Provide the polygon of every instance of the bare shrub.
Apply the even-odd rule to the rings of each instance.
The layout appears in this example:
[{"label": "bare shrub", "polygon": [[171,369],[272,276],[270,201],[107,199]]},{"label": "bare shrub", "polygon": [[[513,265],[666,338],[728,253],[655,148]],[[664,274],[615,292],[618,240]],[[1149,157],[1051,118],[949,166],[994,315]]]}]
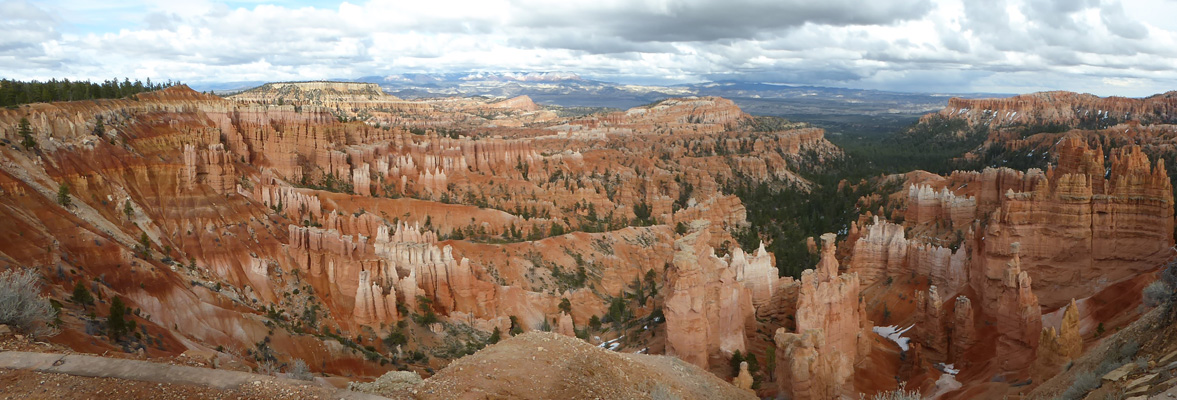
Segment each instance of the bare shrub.
[{"label": "bare shrub", "polygon": [[258,374],[275,376],[280,370],[274,363],[270,361],[262,361],[258,363],[257,370]]},{"label": "bare shrub", "polygon": [[1173,262],[1165,266],[1165,267],[1161,272],[1159,276],[1160,280],[1170,287],[1177,287],[1177,262]]},{"label": "bare shrub", "polygon": [[[902,382],[897,389],[891,391],[887,391],[876,393],[870,400],[921,400],[922,396],[918,390],[907,391],[905,387],[907,382]],[[865,396],[860,395],[860,398],[865,398]]]},{"label": "bare shrub", "polygon": [[1142,290],[1143,303],[1148,307],[1156,307],[1163,304],[1171,298],[1173,293],[1167,284],[1161,281],[1155,281]]},{"label": "bare shrub", "polygon": [[1134,339],[1129,339],[1124,343],[1123,343],[1119,349],[1119,365],[1122,365],[1132,360],[1132,358],[1136,356],[1142,346]]},{"label": "bare shrub", "polygon": [[1061,394],[1059,398],[1065,400],[1074,400],[1083,398],[1088,392],[1100,386],[1100,377],[1091,372],[1085,372],[1077,376],[1070,387],[1069,387]]},{"label": "bare shrub", "polygon": [[1075,400],[1084,398],[1088,392],[1101,386],[1101,377],[1111,371],[1130,362],[1147,365],[1147,358],[1141,357],[1134,360],[1141,347],[1137,341],[1130,339],[1119,345],[1117,349],[1108,352],[1105,359],[1094,370],[1081,373],[1076,376],[1070,387],[1060,395],[1059,399],[1066,400]]},{"label": "bare shrub", "polygon": [[313,376],[306,362],[301,359],[296,359],[288,373],[291,378],[300,380],[309,381],[313,380]]},{"label": "bare shrub", "polygon": [[7,324],[32,336],[51,336],[57,333],[51,324],[57,316],[57,312],[53,307],[47,297],[41,295],[41,277],[34,269],[10,270],[0,272],[0,324]]}]

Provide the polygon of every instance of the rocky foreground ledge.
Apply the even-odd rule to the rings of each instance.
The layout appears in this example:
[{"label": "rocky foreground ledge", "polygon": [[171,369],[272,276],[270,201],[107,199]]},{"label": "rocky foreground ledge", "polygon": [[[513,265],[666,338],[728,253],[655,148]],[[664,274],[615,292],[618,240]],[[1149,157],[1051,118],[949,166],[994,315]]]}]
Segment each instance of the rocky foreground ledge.
[{"label": "rocky foreground ledge", "polygon": [[[0,380],[5,388],[0,393],[21,398],[53,397],[84,398],[106,394],[135,399],[142,394],[136,390],[146,382],[156,383],[146,385],[152,399],[170,393],[178,397],[218,398],[226,396],[234,398],[296,398],[381,399],[381,397],[363,393],[337,389],[313,383],[245,372],[192,367],[133,360],[71,354],[7,351],[0,353]],[[46,385],[50,381],[56,389],[65,384],[67,393],[50,392]],[[34,384],[43,388],[29,387],[21,382]]]}]

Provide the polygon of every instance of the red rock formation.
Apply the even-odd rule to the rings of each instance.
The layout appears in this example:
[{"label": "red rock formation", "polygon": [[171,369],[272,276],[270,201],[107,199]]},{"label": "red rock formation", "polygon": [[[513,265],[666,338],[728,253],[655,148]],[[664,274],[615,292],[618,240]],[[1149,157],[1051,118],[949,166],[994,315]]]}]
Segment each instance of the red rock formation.
[{"label": "red rock formation", "polygon": [[854,373],[854,365],[869,354],[868,336],[872,326],[866,318],[860,296],[860,283],[856,273],[838,275],[838,265],[835,255],[835,234],[824,234],[822,238],[821,258],[816,269],[803,271],[797,302],[796,333],[790,333],[784,328],[778,329],[774,339],[777,349],[777,360],[793,360],[778,367],[778,385],[780,392],[795,398],[828,399],[852,394],[854,390],[850,383]]},{"label": "red rock formation", "polygon": [[782,328],[777,331],[774,338],[777,348],[777,356],[776,379],[780,393],[790,394],[790,398],[801,400],[818,399],[837,399],[847,389],[849,376],[844,376],[847,370],[853,371],[853,366],[850,361],[840,353],[821,351],[826,346],[822,330],[810,329],[800,334],[790,333]]},{"label": "red rock formation", "polygon": [[692,223],[692,232],[675,241],[674,267],[667,273],[667,287],[669,291],[663,308],[666,319],[666,352],[705,369],[709,368],[711,358],[728,358],[736,351],[746,351],[744,326],[753,316],[752,297],[749,289],[737,280],[736,270],[714,254],[714,249],[708,245],[709,237],[705,222]]},{"label": "red rock formation", "polygon": [[903,226],[874,217],[872,224],[867,226],[854,243],[852,250],[848,271],[860,274],[864,286],[869,286],[886,277],[895,277],[914,272],[918,275],[928,277],[933,285],[940,287],[943,292],[951,296],[960,291],[968,282],[968,252],[962,248],[957,250],[906,239]]},{"label": "red rock formation", "polygon": [[973,306],[969,298],[962,296],[958,296],[953,307],[952,324],[949,330],[950,347],[948,360],[951,362],[960,362],[965,351],[975,345],[977,340],[975,329],[975,320]]},{"label": "red rock formation", "polygon": [[399,319],[398,312],[396,306],[395,280],[385,288],[378,283],[370,280],[370,271],[359,271],[359,281],[355,297],[354,315],[357,323],[369,325],[382,322],[394,322]]},{"label": "red rock formation", "polygon": [[236,184],[236,178],[233,166],[222,144],[209,144],[207,150],[197,151],[194,145],[184,145],[184,160],[185,166],[183,178],[187,189],[191,189],[196,184],[201,183],[209,185],[215,192],[224,194],[232,192]]},{"label": "red rock formation", "polygon": [[576,336],[574,323],[571,315],[567,313],[561,312],[558,321],[556,325],[556,332],[566,336],[572,337]]},{"label": "red rock formation", "polygon": [[1050,327],[1042,330],[1037,351],[1036,359],[1034,361],[1032,378],[1036,381],[1040,380],[1044,381],[1049,379],[1060,372],[1066,360],[1062,353],[1058,339],[1059,336],[1056,328]]},{"label": "red rock formation", "polygon": [[1054,326],[1043,329],[1040,337],[1038,350],[1034,368],[1034,379],[1044,381],[1061,372],[1065,364],[1076,359],[1082,355],[1083,345],[1083,340],[1080,334],[1079,313],[1075,302],[1073,299],[1064,313],[1060,327],[1057,330]]},{"label": "red rock formation", "polygon": [[970,226],[976,215],[976,200],[972,197],[959,197],[947,188],[943,188],[939,191],[935,191],[929,185],[913,185],[909,188],[907,208],[904,220],[917,224],[926,224],[936,221],[945,221],[952,224],[947,229],[954,230],[963,230]]},{"label": "red rock formation", "polygon": [[1058,123],[1071,126],[1116,121],[1137,121],[1148,123],[1172,123],[1173,115],[1177,114],[1177,100],[1169,96],[1155,96],[1143,99],[1116,97],[1101,98],[1094,95],[1056,91],[1029,94],[1000,99],[971,99],[951,98],[947,107],[935,115],[947,118],[963,118],[973,125],[983,124],[993,126],[1004,126]]},{"label": "red rock formation", "polygon": [[307,191],[287,186],[278,186],[272,183],[256,185],[253,192],[248,195],[261,202],[264,206],[276,208],[283,210],[289,210],[299,216],[295,220],[320,221],[323,217],[322,205],[319,197],[306,193]]},{"label": "red rock formation", "polygon": [[[1150,270],[1171,255],[1173,221],[1172,188],[1162,163],[1153,166],[1138,147],[1115,148],[1105,164],[1102,147],[1093,149],[1075,135],[1058,141],[1059,166],[1042,171],[1019,172],[1007,169],[987,169],[981,172],[957,172],[946,178],[924,179],[908,187],[903,226],[877,219],[852,235],[848,270],[862,275],[866,285],[881,285],[902,279],[910,285],[909,276],[924,277],[937,288],[937,297],[957,297],[951,308],[943,306],[916,286],[915,313],[915,339],[930,360],[941,357],[967,369],[978,365],[967,357],[996,357],[993,373],[1009,374],[1012,380],[1053,375],[1082,342],[1072,333],[1042,328],[1041,308],[1058,308],[1074,297],[1085,297]],[[976,345],[995,339],[994,348]],[[981,321],[992,321],[993,331],[985,327]]]},{"label": "red rock formation", "polygon": [[763,242],[754,255],[748,256],[738,247],[732,250],[730,265],[736,272],[736,279],[744,283],[751,293],[753,306],[758,308],[769,302],[773,296],[779,283],[779,274],[772,255],[766,251]]},{"label": "red rock formation", "polygon": [[494,108],[515,110],[522,111],[536,111],[540,109],[540,107],[534,103],[530,97],[525,95],[523,95],[489,104],[489,106]]},{"label": "red rock formation", "polygon": [[747,116],[734,103],[726,99],[714,97],[691,97],[679,99],[668,99],[650,106],[633,108],[623,113],[614,113],[601,119],[602,124],[626,126],[665,124],[671,129],[677,126],[682,129],[702,130],[706,132],[714,132],[724,130],[724,125],[738,122]]},{"label": "red rock formation", "polygon": [[370,109],[398,109],[408,103],[385,93],[377,83],[331,82],[321,81],[319,82],[288,82],[270,83],[229,96],[229,99],[246,104],[277,105],[298,106],[303,107],[314,106],[351,116],[356,115],[356,111]]},{"label": "red rock formation", "polygon": [[1083,340],[1080,334],[1080,322],[1078,308],[1073,298],[1064,314],[1062,322],[1059,331],[1060,335],[1058,339],[1062,353],[1069,360],[1073,360],[1077,358],[1082,354],[1083,346]]},{"label": "red rock formation", "polygon": [[1008,263],[996,298],[987,298],[987,304],[995,302],[995,310],[989,309],[996,319],[995,324],[1000,335],[997,344],[997,356],[1004,371],[1017,371],[1027,368],[1034,359],[1042,324],[1038,300],[1033,291],[1029,274],[1021,269],[1019,247],[1015,243],[1012,250],[1012,258]]},{"label": "red rock formation", "polygon": [[857,354],[858,342],[867,338],[860,328],[865,315],[859,314],[859,299],[860,283],[856,274],[838,274],[838,264],[834,254],[836,250],[834,242],[835,236],[827,233],[821,237],[823,243],[821,259],[816,269],[802,274],[797,310],[797,330],[801,332],[810,329],[819,329],[826,333],[826,341],[828,348],[848,356],[856,362],[864,355]]},{"label": "red rock formation", "polygon": [[[1060,145],[1061,149],[1074,148],[1065,152],[1086,154],[1097,159],[1084,161],[1067,158],[1055,169],[1040,177],[1026,177],[1029,186],[1022,192],[1007,189],[984,240],[990,249],[1021,242],[1021,266],[1035,281],[1045,307],[1059,307],[1072,297],[1079,297],[1151,269],[1170,256],[1173,243],[1173,210],[1172,187],[1161,161],[1154,167],[1136,147],[1115,150],[1111,159],[1110,177],[1105,185],[1102,174],[1086,174],[1103,170],[1099,155],[1087,152],[1085,142],[1069,139]],[[994,275],[995,263],[987,263],[989,277]]]},{"label": "red rock formation", "polygon": [[916,314],[915,335],[917,340],[926,352],[931,352],[933,356],[948,355],[948,339],[945,318],[950,317],[945,312],[937,287],[933,285],[929,287],[927,292],[921,291],[917,292],[915,297],[916,303]]},{"label": "red rock formation", "polygon": [[[888,276],[894,276],[902,273],[907,267],[909,242],[906,240],[903,226],[883,221],[876,216],[873,223],[865,228],[865,233],[861,234],[854,244],[848,270],[857,273],[865,285],[870,285]],[[815,243],[811,248],[816,249]]]},{"label": "red rock formation", "polygon": [[[0,147],[0,199],[0,262],[43,266],[55,293],[64,293],[75,279],[101,283],[104,296],[119,294],[156,318],[148,326],[153,334],[168,333],[167,348],[252,348],[269,337],[276,353],[319,360],[333,373],[369,375],[380,365],[303,332],[331,332],[390,354],[380,339],[425,298],[441,320],[486,332],[508,329],[512,315],[528,330],[549,322],[566,335],[606,312],[610,298],[624,298],[634,281],[656,285],[660,294],[633,308],[640,318],[661,306],[667,312],[667,349],[719,369],[733,350],[764,350],[748,346],[754,304],[780,320],[796,306],[799,284],[777,278],[772,257],[763,247],[751,254],[735,249],[725,258],[714,257],[711,249],[731,239],[730,232],[748,225],[740,198],[725,194],[725,185],[738,177],[808,185],[789,166],[801,162],[822,162],[840,153],[817,128],[747,133],[741,125],[748,117],[729,101],[717,98],[675,99],[626,113],[568,119],[537,108],[530,100],[441,99],[408,102],[382,95],[371,85],[314,83],[273,86],[228,100],[180,88],[138,95],[136,99],[30,105],[0,112],[0,135],[12,141],[17,121],[27,114],[43,150],[40,154]],[[681,245],[676,257],[674,224],[699,219],[708,222]],[[55,206],[54,195],[60,181],[70,184],[74,207]],[[633,227],[638,205],[649,206],[654,226]],[[108,129],[97,136],[90,134],[99,115]],[[560,313],[560,299],[569,299],[571,312]],[[281,323],[265,326],[262,315]],[[145,233],[147,249],[136,249]],[[835,343],[845,338],[826,332]]]},{"label": "red rock formation", "polygon": [[[963,280],[1002,279],[1011,243],[1021,243],[1021,266],[1036,283],[1035,290],[1046,307],[1058,307],[1070,299],[1147,271],[1169,256],[1172,239],[1173,219],[1171,185],[1162,164],[1152,166],[1138,148],[1129,147],[1113,151],[1109,178],[1103,178],[1104,165],[1100,150],[1089,150],[1084,142],[1071,137],[1059,143],[1061,165],[1046,172],[1034,169],[1024,173],[1005,169],[987,169],[982,172],[957,172],[937,184],[941,189],[913,185],[908,192],[905,224],[920,236],[918,251],[898,228],[875,224],[859,237],[851,259],[851,270],[860,272],[872,284],[889,271],[914,272],[932,277],[933,283],[950,295],[959,291]],[[964,211],[945,212],[941,201],[928,201],[931,192],[935,198],[975,198],[975,215],[969,218],[958,215]],[[965,254],[943,248],[946,242],[963,240],[962,246],[978,249],[967,262]],[[980,220],[984,230],[974,234],[964,221]],[[971,264],[980,265],[976,276],[960,267]],[[902,249],[904,241],[908,242],[906,256]],[[961,193],[950,194],[953,187]]]}]

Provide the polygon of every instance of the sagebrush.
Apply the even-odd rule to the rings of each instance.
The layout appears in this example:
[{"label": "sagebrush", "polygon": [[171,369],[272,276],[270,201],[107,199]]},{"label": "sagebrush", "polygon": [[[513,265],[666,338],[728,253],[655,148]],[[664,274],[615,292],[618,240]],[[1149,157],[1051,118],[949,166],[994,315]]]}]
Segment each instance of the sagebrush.
[{"label": "sagebrush", "polygon": [[1171,296],[1173,294],[1168,285],[1161,281],[1156,281],[1145,287],[1142,291],[1143,303],[1148,307],[1155,307],[1165,303]]},{"label": "sagebrush", "polygon": [[52,325],[56,318],[57,312],[53,307],[47,297],[41,295],[41,277],[34,269],[11,269],[0,272],[0,324],[9,325],[32,336],[51,336],[57,332]]},{"label": "sagebrush", "polygon": [[313,380],[313,376],[306,362],[301,359],[296,359],[293,364],[288,373],[291,378],[301,380],[309,381]]}]

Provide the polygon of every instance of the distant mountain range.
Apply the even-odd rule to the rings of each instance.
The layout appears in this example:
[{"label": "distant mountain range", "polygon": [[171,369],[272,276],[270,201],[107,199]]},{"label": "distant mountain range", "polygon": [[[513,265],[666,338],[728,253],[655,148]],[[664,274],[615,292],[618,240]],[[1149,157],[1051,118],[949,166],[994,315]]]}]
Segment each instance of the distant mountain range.
[{"label": "distant mountain range", "polygon": [[[853,118],[855,123],[876,119],[906,124],[916,116],[944,108],[950,97],[979,98],[1012,96],[1007,94],[973,93],[911,93],[782,84],[727,81],[662,86],[615,83],[584,78],[574,73],[556,72],[472,72],[468,73],[414,73],[332,80],[375,83],[388,93],[407,99],[435,97],[466,96],[512,97],[526,95],[541,105],[565,107],[603,107],[625,109],[673,97],[696,96],[720,96],[733,100],[746,112],[758,115],[771,115],[815,122],[845,123],[847,118]],[[216,85],[198,85],[197,89],[212,90],[219,94],[229,94],[260,85],[265,82],[235,82]]]}]

